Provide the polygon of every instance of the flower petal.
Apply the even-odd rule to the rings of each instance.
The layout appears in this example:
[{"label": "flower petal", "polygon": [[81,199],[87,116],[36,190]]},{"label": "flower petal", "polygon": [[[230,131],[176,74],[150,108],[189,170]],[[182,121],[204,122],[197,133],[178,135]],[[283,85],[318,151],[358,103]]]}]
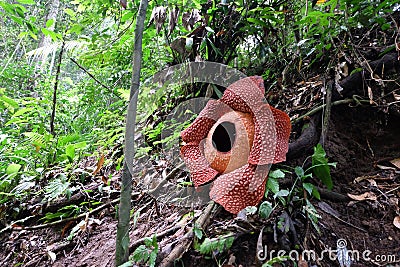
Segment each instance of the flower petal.
[{"label": "flower petal", "polygon": [[182,147],[180,152],[183,159],[191,174],[191,178],[196,188],[197,187],[211,181],[215,178],[218,173],[217,171],[211,168],[209,164],[200,150],[200,146],[204,144],[199,144],[195,142],[186,144]]},{"label": "flower petal", "polygon": [[254,113],[254,118],[255,130],[254,139],[251,151],[249,157],[248,162],[252,164],[256,164],[260,165],[269,164],[273,163],[275,157],[276,143],[276,128],[273,115],[270,108],[269,104],[262,104]]},{"label": "flower petal", "polygon": [[206,137],[211,128],[215,123],[222,115],[231,109],[225,104],[219,101],[215,100],[209,100],[207,104],[194,121],[188,128],[181,132],[181,137],[183,141],[187,143],[192,142],[199,142]]},{"label": "flower petal", "polygon": [[234,214],[236,214],[247,206],[256,206],[264,196],[265,186],[270,165],[259,166],[248,164],[229,173],[219,176],[213,183],[210,193],[210,198],[222,205],[224,209]]},{"label": "flower petal", "polygon": [[281,162],[286,160],[286,153],[288,152],[290,132],[291,132],[291,125],[289,116],[284,112],[275,108],[271,107],[271,110],[275,121],[276,135],[276,148],[275,155],[273,163],[276,163]]},{"label": "flower petal", "polygon": [[221,99],[220,100],[229,106],[234,110],[248,113],[252,113],[263,103],[264,97],[264,87],[260,88],[260,83],[258,79],[253,77],[249,77],[239,80],[227,87]]}]

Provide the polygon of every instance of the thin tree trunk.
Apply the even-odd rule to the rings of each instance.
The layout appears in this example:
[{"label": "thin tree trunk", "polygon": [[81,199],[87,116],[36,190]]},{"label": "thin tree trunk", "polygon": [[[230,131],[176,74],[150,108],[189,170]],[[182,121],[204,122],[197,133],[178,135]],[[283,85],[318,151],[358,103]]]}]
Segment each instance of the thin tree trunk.
[{"label": "thin tree trunk", "polygon": [[64,50],[65,42],[63,41],[59,55],[58,59],[57,68],[55,79],[55,82],[53,90],[53,91],[52,112],[50,120],[50,131],[53,136],[55,136],[54,122],[55,118],[56,109],[57,97],[57,93],[59,81],[59,74],[60,76],[62,58]]},{"label": "thin tree trunk", "polygon": [[[121,179],[121,194],[118,212],[118,223],[116,241],[115,265],[118,266],[128,261],[129,257],[129,245],[130,241],[129,236],[129,229],[131,205],[132,175],[129,168],[129,165],[133,166],[134,144],[135,124],[137,100],[140,81],[140,73],[142,57],[142,40],[148,0],[141,0],[136,20],[135,37],[135,41],[133,55],[133,64],[130,94],[130,100],[131,102],[128,109],[126,130],[125,137],[125,158],[123,167],[123,171]],[[132,160],[132,162],[127,162],[128,160]]]}]

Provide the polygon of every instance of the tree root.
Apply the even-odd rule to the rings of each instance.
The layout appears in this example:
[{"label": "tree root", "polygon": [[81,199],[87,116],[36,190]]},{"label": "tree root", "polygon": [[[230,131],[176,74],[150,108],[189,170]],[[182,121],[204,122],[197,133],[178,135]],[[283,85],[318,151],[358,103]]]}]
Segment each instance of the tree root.
[{"label": "tree root", "polygon": [[[183,255],[189,248],[193,241],[194,234],[193,231],[193,227],[189,229],[189,230],[181,239],[168,256],[162,260],[159,266],[162,267],[168,267],[173,266],[175,260],[180,259]],[[209,223],[211,214],[214,208],[214,203],[215,202],[211,201],[201,215],[195,222],[195,226],[202,229],[206,228],[206,227]]]}]

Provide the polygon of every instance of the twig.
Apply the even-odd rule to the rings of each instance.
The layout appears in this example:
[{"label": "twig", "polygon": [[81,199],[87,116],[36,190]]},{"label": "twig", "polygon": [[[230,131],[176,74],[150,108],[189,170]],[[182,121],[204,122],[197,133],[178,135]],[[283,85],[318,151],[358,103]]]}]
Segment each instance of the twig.
[{"label": "twig", "polygon": [[[359,104],[362,103],[368,103],[369,105],[370,101],[368,100],[363,100],[357,99],[357,96],[353,96],[353,98],[351,99],[345,99],[332,102],[332,106],[336,106],[337,105],[355,103]],[[293,120],[292,121],[293,124],[298,122],[306,117],[310,116],[320,111],[324,108],[325,108],[326,104],[324,104],[322,105],[317,107]]]},{"label": "twig", "polygon": [[321,145],[325,148],[325,143],[328,132],[330,116],[331,112],[332,102],[332,86],[333,82],[331,81],[329,81],[326,85],[326,102],[323,117],[322,127],[320,141]]},{"label": "twig", "polygon": [[72,58],[69,59],[74,63],[82,70],[87,74],[94,80],[99,84],[106,89],[110,90],[111,91],[112,91],[111,88],[106,85],[99,80],[91,73],[87,70],[74,59]]},{"label": "twig", "polygon": [[[31,218],[37,216],[30,216],[26,218],[16,221],[13,222],[9,225],[1,230],[0,229],[0,234],[8,230],[20,231],[25,230],[34,230],[41,229],[60,224],[70,221],[71,221],[83,218],[87,216],[87,214],[90,215],[99,211],[105,208],[109,205],[118,203],[119,199],[120,198],[117,198],[108,203],[106,203],[88,212],[79,215],[75,217],[73,217],[67,218],[52,222],[28,227],[14,228],[12,226],[18,223],[23,222]],[[140,194],[142,194],[138,192],[136,192],[132,194],[132,196],[136,196]]]},{"label": "twig", "polygon": [[[0,234],[8,230],[13,230],[17,231],[26,230],[31,230],[40,229],[60,224],[70,221],[82,218],[86,216],[86,212],[75,217],[67,218],[49,223],[29,227],[13,228],[13,225],[17,224],[22,223],[37,216],[38,215],[34,215],[15,221],[11,222],[8,226],[0,230]],[[135,196],[142,194],[142,193],[147,194],[151,194],[155,192],[160,186],[164,184],[176,174],[176,172],[184,166],[184,163],[182,163],[175,168],[166,176],[164,180],[159,183],[156,188],[139,192],[135,192],[130,195]],[[89,214],[92,214],[98,211],[103,209],[110,204],[114,204],[118,202],[120,198],[117,198],[108,203],[106,203],[90,211]]]},{"label": "twig", "polygon": [[7,231],[7,230],[12,228],[13,226],[13,225],[17,224],[22,223],[30,219],[37,217],[37,215],[32,215],[30,216],[29,216],[19,220],[13,222],[9,225],[1,230],[0,231],[0,235],[3,232]]},{"label": "twig", "polygon": [[146,193],[151,194],[155,192],[156,191],[169,180],[174,177],[179,170],[186,164],[182,163],[176,167],[167,175],[166,176],[156,187],[147,191]]},{"label": "twig", "polygon": [[108,205],[117,203],[119,200],[119,198],[107,203],[102,205],[86,213],[81,214],[75,217],[73,217],[67,218],[52,222],[33,226],[27,227],[16,228],[12,228],[14,224],[15,223],[12,223],[8,226],[0,231],[0,233],[1,233],[7,230],[11,229],[15,231],[30,230],[34,230],[41,229],[56,225],[75,220],[83,218],[87,216],[87,214],[91,215],[92,214],[103,209],[108,206]]},{"label": "twig", "polygon": [[111,93],[119,98],[122,98],[112,90],[113,89],[109,87],[99,80],[91,73],[76,61],[75,59],[71,58],[69,59],[74,63],[82,70],[87,74],[95,81],[103,87],[111,92]]},{"label": "twig", "polygon": [[327,214],[331,215],[333,217],[343,223],[360,231],[367,233],[367,230],[364,229],[354,225],[340,218],[334,214],[326,211],[322,209],[320,210],[324,211]]},{"label": "twig", "polygon": [[[181,228],[183,226],[177,225],[174,226],[169,228],[159,233],[157,233],[155,234],[157,239],[158,240],[168,235],[173,232],[175,232]],[[130,244],[129,248],[129,252],[130,254],[134,252],[134,251],[139,245],[143,244],[146,238],[148,238],[149,237],[145,237],[137,240]]]}]

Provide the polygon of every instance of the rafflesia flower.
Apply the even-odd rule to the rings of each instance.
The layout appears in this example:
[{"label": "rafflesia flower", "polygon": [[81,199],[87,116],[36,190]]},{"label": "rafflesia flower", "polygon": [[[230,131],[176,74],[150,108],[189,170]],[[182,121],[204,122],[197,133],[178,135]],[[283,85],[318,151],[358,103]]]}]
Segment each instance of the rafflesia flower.
[{"label": "rafflesia flower", "polygon": [[223,206],[227,211],[236,214],[247,206],[256,206],[263,198],[270,165],[274,163],[285,161],[288,148],[288,143],[291,127],[290,120],[287,114],[268,105],[264,98],[265,91],[262,78],[258,76],[252,76],[236,81],[226,89],[221,99],[217,100],[210,100],[195,120],[188,128],[181,132],[181,138],[185,142],[180,152],[191,174],[191,178],[196,188],[207,183],[212,182],[210,193],[210,198]]}]

